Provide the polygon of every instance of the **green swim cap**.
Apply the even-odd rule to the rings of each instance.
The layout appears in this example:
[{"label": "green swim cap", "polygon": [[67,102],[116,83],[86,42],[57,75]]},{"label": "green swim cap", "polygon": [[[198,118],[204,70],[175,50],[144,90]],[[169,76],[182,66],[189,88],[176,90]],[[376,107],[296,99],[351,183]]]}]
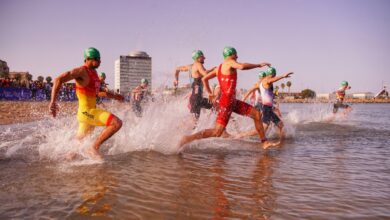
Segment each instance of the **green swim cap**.
[{"label": "green swim cap", "polygon": [[235,48],[231,47],[225,47],[223,51],[223,57],[226,58],[229,56],[236,54],[237,54],[237,52]]},{"label": "green swim cap", "polygon": [[85,59],[89,58],[93,58],[93,59],[95,58],[100,59],[100,54],[98,50],[95,48],[91,47],[84,50],[84,57]]},{"label": "green swim cap", "polygon": [[272,75],[274,75],[272,76],[276,75],[276,69],[272,67],[269,67],[265,72],[264,70],[265,76]]},{"label": "green swim cap", "polygon": [[106,74],[103,72],[101,72],[100,75],[100,77],[102,77],[106,78]]},{"label": "green swim cap", "polygon": [[192,53],[192,59],[195,60],[200,57],[205,55],[203,53],[201,50],[194,50]]},{"label": "green swim cap", "polygon": [[141,80],[141,84],[148,84],[148,80],[144,78],[142,79]]},{"label": "green swim cap", "polygon": [[261,78],[266,76],[266,74],[263,70],[262,72],[258,73],[258,77]]},{"label": "green swim cap", "polygon": [[341,86],[347,86],[348,84],[348,82],[346,81],[342,81],[341,84]]}]

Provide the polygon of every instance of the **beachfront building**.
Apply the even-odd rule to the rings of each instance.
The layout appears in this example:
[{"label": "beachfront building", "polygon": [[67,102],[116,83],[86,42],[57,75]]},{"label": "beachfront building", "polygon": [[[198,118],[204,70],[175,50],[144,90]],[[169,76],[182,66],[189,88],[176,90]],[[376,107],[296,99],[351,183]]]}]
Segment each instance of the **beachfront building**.
[{"label": "beachfront building", "polygon": [[329,100],[331,98],[331,94],[329,93],[317,93],[316,96],[317,99]]},{"label": "beachfront building", "polygon": [[357,99],[369,99],[374,98],[374,94],[370,92],[365,92],[363,93],[354,93],[352,94],[352,98]]},{"label": "beachfront building", "polygon": [[11,79],[15,79],[17,81],[23,86],[29,87],[30,83],[31,78],[32,80],[32,75],[27,72],[9,72],[8,77]]},{"label": "beachfront building", "polygon": [[377,99],[388,99],[390,98],[389,93],[387,90],[386,86],[383,86],[383,89],[381,91],[376,94],[374,98]]},{"label": "beachfront building", "polygon": [[4,77],[8,76],[9,72],[9,68],[7,64],[8,63],[2,60],[0,60],[0,77]]},{"label": "beachfront building", "polygon": [[121,55],[119,59],[115,61],[115,91],[123,95],[127,95],[130,92],[137,86],[138,86],[143,78],[147,79],[149,81],[149,85],[150,91],[152,88],[152,76],[151,72],[152,68],[152,59],[146,52],[140,51],[135,51],[127,55]]}]

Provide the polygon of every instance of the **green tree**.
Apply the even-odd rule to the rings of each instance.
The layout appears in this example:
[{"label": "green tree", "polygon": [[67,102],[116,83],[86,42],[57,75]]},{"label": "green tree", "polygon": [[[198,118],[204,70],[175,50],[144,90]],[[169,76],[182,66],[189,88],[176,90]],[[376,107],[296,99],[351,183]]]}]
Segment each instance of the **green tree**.
[{"label": "green tree", "polygon": [[301,94],[302,98],[315,98],[316,96],[316,94],[313,90],[307,89],[303,90],[302,89]]},{"label": "green tree", "polygon": [[281,87],[283,92],[284,92],[285,84],[283,83],[282,82]]},{"label": "green tree", "polygon": [[292,84],[291,81],[288,81],[286,84],[286,86],[288,87],[288,91],[290,94],[290,88]]},{"label": "green tree", "polygon": [[0,71],[0,77],[4,78],[8,78],[9,77],[9,73],[8,72],[4,72]]},{"label": "green tree", "polygon": [[31,81],[33,77],[31,74],[27,74],[27,77],[28,81]]}]

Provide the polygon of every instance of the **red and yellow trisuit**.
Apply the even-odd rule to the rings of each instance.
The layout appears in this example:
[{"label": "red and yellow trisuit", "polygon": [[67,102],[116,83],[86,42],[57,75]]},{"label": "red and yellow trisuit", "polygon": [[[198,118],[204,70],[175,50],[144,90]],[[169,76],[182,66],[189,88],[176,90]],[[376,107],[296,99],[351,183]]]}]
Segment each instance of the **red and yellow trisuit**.
[{"label": "red and yellow trisuit", "polygon": [[81,66],[87,71],[89,78],[89,83],[84,87],[78,86],[76,83],[76,94],[78,98],[79,105],[78,109],[77,118],[79,122],[79,127],[77,135],[83,135],[87,134],[93,130],[95,126],[107,126],[111,123],[113,116],[110,112],[100,109],[96,108],[96,98],[100,90],[100,86],[101,82],[95,69],[91,69],[86,66]]}]

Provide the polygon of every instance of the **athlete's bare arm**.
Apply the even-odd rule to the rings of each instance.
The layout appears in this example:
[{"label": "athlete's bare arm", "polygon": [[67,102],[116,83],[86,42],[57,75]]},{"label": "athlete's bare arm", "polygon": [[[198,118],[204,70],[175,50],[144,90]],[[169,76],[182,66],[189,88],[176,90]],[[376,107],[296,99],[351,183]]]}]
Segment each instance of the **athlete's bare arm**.
[{"label": "athlete's bare arm", "polygon": [[103,91],[98,93],[98,96],[101,97],[106,97],[120,101],[124,101],[124,97],[121,95],[108,90],[107,91]]},{"label": "athlete's bare arm", "polygon": [[273,77],[269,79],[266,79],[266,83],[269,84],[271,84],[280,80],[284,78],[289,78],[292,73],[293,75],[293,72],[290,72],[285,74],[281,76],[279,76]]},{"label": "athlete's bare arm", "polygon": [[216,67],[211,68],[213,69],[207,70],[206,70],[204,66],[202,66],[204,65],[198,62],[195,62],[192,68],[193,68],[192,71],[192,77],[195,78],[199,77],[199,76],[203,77],[205,76],[216,68]]},{"label": "athlete's bare arm", "polygon": [[190,65],[180,66],[175,69],[174,78],[175,78],[173,83],[175,88],[176,87],[178,86],[179,77],[179,73],[181,72],[185,72],[189,71],[189,68],[190,70],[192,64],[188,64]]},{"label": "athlete's bare arm", "polygon": [[70,71],[68,71],[55,78],[53,82],[53,86],[52,90],[51,99],[49,106],[49,110],[53,117],[56,117],[56,112],[57,114],[58,109],[56,105],[57,96],[62,84],[69,81],[75,79],[77,84],[81,85],[79,86],[84,86],[88,83],[87,80],[87,74],[84,68],[80,67],[81,68],[76,68]]},{"label": "athlete's bare arm", "polygon": [[216,77],[217,75],[217,71],[215,67],[212,71],[202,78],[202,80],[203,84],[206,89],[207,92],[209,96],[209,100],[210,102],[215,101],[213,100],[214,96],[214,95],[211,89],[209,84],[209,80]]},{"label": "athlete's bare arm", "polygon": [[257,82],[253,87],[250,88],[248,92],[244,95],[243,102],[245,102],[248,97],[255,91],[258,89],[259,85]]},{"label": "athlete's bare arm", "polygon": [[271,64],[266,62],[257,64],[245,63],[239,63],[234,60],[231,60],[229,63],[229,64],[233,69],[248,70],[256,68],[260,68],[266,66],[271,66]]}]

